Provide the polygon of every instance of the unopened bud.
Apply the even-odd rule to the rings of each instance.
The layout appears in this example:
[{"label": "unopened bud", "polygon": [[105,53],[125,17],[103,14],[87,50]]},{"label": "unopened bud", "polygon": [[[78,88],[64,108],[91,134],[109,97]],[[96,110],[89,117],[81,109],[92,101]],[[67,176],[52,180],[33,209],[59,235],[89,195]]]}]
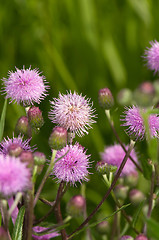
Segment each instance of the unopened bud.
[{"label": "unopened bud", "polygon": [[42,114],[42,111],[38,108],[40,107],[36,107],[34,106],[29,109],[27,115],[28,113],[28,119],[31,126],[34,130],[39,129],[43,126],[44,122]]},{"label": "unopened bud", "polygon": [[110,172],[115,173],[117,169],[117,166],[111,165],[102,161],[98,161],[100,162],[97,162],[96,167],[97,172],[103,175],[105,174],[109,175]]},{"label": "unopened bud", "polygon": [[96,227],[98,232],[101,234],[107,234],[110,230],[110,226],[108,221],[104,221],[100,222],[98,225],[97,223],[97,227]]},{"label": "unopened bud", "polygon": [[111,92],[108,88],[102,88],[104,89],[100,89],[98,93],[98,97],[99,105],[106,110],[107,110],[111,109],[114,105],[114,100],[113,96]]},{"label": "unopened bud", "polygon": [[6,231],[3,227],[0,227],[0,240],[9,240],[8,235]]},{"label": "unopened bud", "polygon": [[134,239],[137,240],[148,240],[148,239],[144,234],[140,234]]},{"label": "unopened bud", "polygon": [[22,151],[21,155],[20,153],[20,158],[21,162],[23,162],[27,163],[27,167],[29,168],[32,168],[34,164],[34,160],[33,155],[31,152],[27,151]]},{"label": "unopened bud", "polygon": [[86,207],[86,203],[85,198],[81,195],[76,195],[72,197],[69,201],[67,205],[67,210],[68,214],[74,217],[80,216],[81,214],[82,216],[84,212]]},{"label": "unopened bud", "polygon": [[8,152],[10,156],[18,157],[21,153],[23,150],[20,145],[13,143],[8,147]]},{"label": "unopened bud", "polygon": [[123,236],[119,239],[122,240],[134,240],[134,238],[128,235],[124,235],[126,236]]},{"label": "unopened bud", "polygon": [[135,187],[137,185],[138,179],[138,172],[136,171],[134,172],[133,172],[125,176],[124,181],[125,181],[125,185],[128,185],[130,187]]},{"label": "unopened bud", "polygon": [[132,101],[132,91],[130,89],[126,88],[125,88],[121,90],[120,90],[117,96],[117,100],[120,105],[125,105],[123,106],[127,105],[130,105]]},{"label": "unopened bud", "polygon": [[136,205],[138,204],[145,199],[145,196],[144,195],[140,190],[136,189],[132,189],[129,193],[129,197],[131,202]]},{"label": "unopened bud", "polygon": [[16,125],[15,129],[15,133],[18,135],[20,134],[25,136],[29,138],[30,138],[32,134],[31,132],[31,128],[28,121],[28,117],[24,116],[23,116],[19,118]]},{"label": "unopened bud", "polygon": [[134,93],[134,98],[136,102],[139,106],[151,106],[152,104],[153,99],[155,95],[155,89],[152,83],[150,82],[144,82],[139,86],[140,87],[136,89]]},{"label": "unopened bud", "polygon": [[46,161],[46,157],[44,153],[40,152],[36,151],[38,152],[34,152],[33,155],[34,160],[34,164],[37,165],[37,173],[40,174],[42,172],[44,165]]},{"label": "unopened bud", "polygon": [[49,145],[51,148],[52,149],[59,150],[66,146],[67,142],[67,131],[66,129],[62,127],[56,126],[53,130],[49,138]]},{"label": "unopened bud", "polygon": [[127,198],[128,194],[129,187],[127,186],[121,185],[117,185],[114,190],[114,192],[117,198],[121,200],[125,200]]}]

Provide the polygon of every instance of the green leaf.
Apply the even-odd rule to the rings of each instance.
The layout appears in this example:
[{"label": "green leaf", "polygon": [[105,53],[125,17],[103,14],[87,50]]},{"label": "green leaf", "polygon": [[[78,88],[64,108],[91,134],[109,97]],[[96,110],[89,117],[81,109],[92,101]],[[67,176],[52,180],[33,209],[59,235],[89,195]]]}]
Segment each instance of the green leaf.
[{"label": "green leaf", "polygon": [[12,240],[22,240],[22,236],[23,222],[25,212],[25,208],[23,205],[19,211],[15,224],[13,231],[12,238]]},{"label": "green leaf", "polygon": [[154,240],[158,240],[159,238],[159,230],[158,232],[159,227],[159,223],[154,220],[150,218],[150,219],[145,220],[147,221],[147,228],[148,236],[154,239]]},{"label": "green leaf", "polygon": [[140,203],[139,207],[138,207],[136,212],[133,218],[132,225],[134,228],[136,224],[140,214],[145,202],[145,200],[144,200]]},{"label": "green leaf", "polygon": [[1,141],[3,136],[5,121],[7,106],[7,99],[5,99],[2,112],[1,116],[0,125],[0,143]]},{"label": "green leaf", "polygon": [[144,177],[149,180],[151,179],[152,173],[152,166],[148,163],[147,159],[146,159],[142,157],[141,157],[140,161],[141,161],[143,172]]}]

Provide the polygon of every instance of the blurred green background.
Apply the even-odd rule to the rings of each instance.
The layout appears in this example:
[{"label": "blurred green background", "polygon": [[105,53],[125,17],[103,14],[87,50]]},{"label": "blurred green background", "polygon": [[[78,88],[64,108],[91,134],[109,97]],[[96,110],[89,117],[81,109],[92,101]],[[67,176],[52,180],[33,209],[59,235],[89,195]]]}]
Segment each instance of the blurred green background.
[{"label": "blurred green background", "polygon": [[[38,136],[34,134],[32,142],[37,144],[39,151],[44,151],[48,158],[51,154],[48,144],[48,138],[51,132],[53,125],[48,118],[48,112],[50,108],[49,100],[58,96],[58,92],[66,93],[66,90],[75,90],[92,99],[98,115],[97,124],[94,125],[89,135],[75,139],[88,149],[88,153],[92,155],[91,160],[93,161],[92,166],[100,159],[99,152],[103,151],[105,145],[113,144],[115,140],[104,114],[98,105],[98,89],[105,87],[109,87],[116,98],[118,91],[124,87],[134,89],[142,82],[146,80],[153,80],[155,77],[151,71],[147,70],[143,58],[145,48],[149,46],[149,41],[159,38],[159,33],[158,29],[159,17],[158,11],[159,7],[159,1],[151,0],[113,0],[115,1],[101,0],[97,1],[93,0],[12,0],[0,1],[0,79],[7,76],[9,70],[25,67],[39,68],[45,77],[50,86],[49,95],[41,102],[40,107],[43,112],[45,124]],[[97,202],[99,202],[105,191],[105,187],[98,175],[92,173],[90,183],[88,184],[87,197],[89,202],[88,213],[93,209]],[[23,107],[13,104],[8,105],[4,136],[12,137],[15,125],[18,118],[25,113]],[[127,143],[128,138],[121,127],[119,121],[120,113],[123,109],[116,103],[113,113],[115,116],[116,127],[121,136],[122,140]],[[56,184],[53,184],[50,179],[43,192],[44,196],[53,201],[56,193]],[[70,191],[65,195],[63,206],[72,194],[78,194],[80,186],[76,188],[71,187]],[[112,211],[111,206],[112,204],[110,200],[102,208],[107,215]],[[2,108],[4,100],[4,95],[0,95],[0,111]],[[41,204],[37,211],[42,214]],[[93,167],[91,172],[95,172]],[[53,190],[50,190],[50,185]]]}]

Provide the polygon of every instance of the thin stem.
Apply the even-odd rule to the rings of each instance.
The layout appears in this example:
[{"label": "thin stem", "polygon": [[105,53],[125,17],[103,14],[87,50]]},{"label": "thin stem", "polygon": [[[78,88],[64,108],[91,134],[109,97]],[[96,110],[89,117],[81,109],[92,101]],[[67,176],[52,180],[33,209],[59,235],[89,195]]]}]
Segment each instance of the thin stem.
[{"label": "thin stem", "polygon": [[92,212],[79,227],[68,236],[69,239],[77,232],[83,228],[92,218],[94,215],[98,210],[107,198],[115,186],[118,179],[126,163],[135,144],[135,142],[131,140],[128,150],[118,170],[110,187],[101,201],[97,206]]},{"label": "thin stem", "polygon": [[[127,151],[118,134],[115,129],[114,124],[114,123],[111,119],[110,115],[110,111],[109,110],[105,110],[105,113],[108,119],[108,121],[116,138],[119,143],[123,149],[126,154]],[[131,154],[129,157],[131,160],[141,173],[143,173],[143,171],[139,165],[135,161],[131,156]]]},{"label": "thin stem", "polygon": [[52,150],[52,155],[51,159],[50,164],[44,176],[38,189],[35,196],[34,201],[34,208],[37,202],[43,187],[49,175],[49,174],[53,167],[54,163],[54,161],[56,154],[57,151],[56,150]]},{"label": "thin stem", "polygon": [[[40,223],[46,219],[47,219],[48,216],[54,211],[55,207],[58,202],[59,200],[60,202],[60,198],[56,198],[56,200],[52,202],[52,205],[50,209],[45,216],[42,217],[34,222],[34,226],[35,226]],[[61,199],[67,190],[68,188],[68,185],[67,185],[64,190],[63,190],[61,194]]]},{"label": "thin stem", "polygon": [[[152,165],[152,170],[151,185],[150,192],[149,203],[147,215],[147,218],[150,218],[152,212],[153,200],[153,196],[155,184],[155,167],[153,163]],[[145,235],[147,231],[147,226],[145,222],[144,231]]]},{"label": "thin stem", "polygon": [[[63,190],[64,184],[63,180],[60,184],[57,195],[57,199],[56,197],[57,200],[55,205],[55,209],[54,209],[58,225],[59,224],[63,224],[63,220],[61,212],[60,201]],[[63,240],[67,240],[67,236],[66,231],[67,230],[64,229],[60,230],[60,231],[62,239]]]},{"label": "thin stem", "polygon": [[20,192],[16,194],[16,197],[13,203],[8,212],[9,218],[16,207],[17,207],[18,203],[20,200],[22,196],[22,193]]}]

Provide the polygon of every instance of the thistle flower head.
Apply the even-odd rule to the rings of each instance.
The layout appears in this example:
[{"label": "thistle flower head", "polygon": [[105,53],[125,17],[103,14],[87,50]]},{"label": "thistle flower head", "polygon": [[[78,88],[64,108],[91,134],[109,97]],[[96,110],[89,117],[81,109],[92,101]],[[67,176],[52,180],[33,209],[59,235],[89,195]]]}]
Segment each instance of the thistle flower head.
[{"label": "thistle flower head", "polygon": [[[119,144],[116,144],[105,148],[104,150],[105,151],[101,153],[101,157],[102,161],[107,163],[111,165],[117,166],[119,170],[119,168],[125,156],[125,153],[123,149]],[[134,172],[136,172],[136,168],[134,164],[129,157],[125,165],[121,174],[121,176],[126,176]],[[137,162],[137,157],[135,152],[134,149],[131,152],[130,156]],[[126,150],[128,150],[128,146],[125,146]]]},{"label": "thistle flower head", "polygon": [[11,196],[17,193],[18,192],[23,192],[29,189],[31,185],[30,178],[31,180],[31,175],[29,170],[26,166],[26,164],[21,162],[19,158],[12,157],[8,155],[6,156],[5,156],[2,154],[0,154],[0,195],[7,197]]},{"label": "thistle flower head", "polygon": [[36,240],[49,240],[55,237],[59,236],[59,233],[55,231],[54,232],[50,232],[42,234],[42,232],[45,231],[49,230],[47,229],[49,228],[38,226],[34,227],[33,226],[33,231],[38,234],[40,234],[42,235],[37,236],[39,235],[32,235],[33,239]]},{"label": "thistle flower head", "polygon": [[159,41],[158,43],[155,39],[155,41],[151,41],[151,43],[150,41],[151,47],[146,49],[144,58],[147,60],[147,64],[149,69],[152,70],[154,70],[155,73],[159,71]]},{"label": "thistle flower head", "polygon": [[[138,107],[134,106],[128,108],[126,108],[125,115],[123,119],[120,120],[125,122],[121,125],[128,127],[126,131],[130,137],[134,138],[136,140],[140,140],[144,139],[145,135],[145,128],[143,119],[140,113],[140,109]],[[150,116],[149,114],[148,120],[149,128],[151,137],[155,137],[159,138],[159,117],[155,114],[151,114]],[[143,108],[142,111],[145,111]]]},{"label": "thistle flower head", "polygon": [[4,139],[0,144],[0,153],[3,153],[4,155],[9,154],[9,150],[13,144],[20,147],[22,150],[27,151],[33,151],[30,145],[29,144],[30,139],[24,140],[23,142],[23,137],[19,135],[16,139],[13,135],[13,138],[9,138],[8,136],[7,140],[5,137]]},{"label": "thistle flower head", "polygon": [[92,103],[90,103],[90,99],[86,99],[86,97],[81,95],[82,94],[78,95],[75,91],[73,94],[70,90],[66,95],[59,93],[59,98],[54,98],[52,102],[51,100],[51,105],[52,109],[49,113],[49,117],[53,123],[55,123],[65,128],[65,129],[75,133],[80,136],[84,135],[84,133],[88,134],[88,130],[91,126],[92,123],[95,123],[94,117],[95,117],[94,113],[94,109],[92,109]]},{"label": "thistle flower head", "polygon": [[38,69],[33,69],[32,71],[31,66],[28,70],[23,67],[20,71],[17,67],[15,72],[11,71],[9,71],[8,78],[3,78],[4,86],[4,92],[6,93],[6,97],[11,99],[10,102],[16,101],[19,105],[21,103],[25,106],[31,105],[35,102],[39,104],[42,99],[46,96],[46,89],[49,87],[46,85],[44,85],[45,80],[45,76],[40,76],[40,73]]},{"label": "thistle flower head", "polygon": [[86,176],[88,175],[89,161],[88,163],[90,155],[86,155],[86,152],[80,145],[76,144],[75,145],[71,146],[73,145],[68,146],[68,145],[62,149],[58,151],[56,155],[54,168],[53,173],[55,175],[59,182],[64,181],[73,185],[76,183],[74,182],[80,182],[84,180],[86,181],[88,180]]}]

